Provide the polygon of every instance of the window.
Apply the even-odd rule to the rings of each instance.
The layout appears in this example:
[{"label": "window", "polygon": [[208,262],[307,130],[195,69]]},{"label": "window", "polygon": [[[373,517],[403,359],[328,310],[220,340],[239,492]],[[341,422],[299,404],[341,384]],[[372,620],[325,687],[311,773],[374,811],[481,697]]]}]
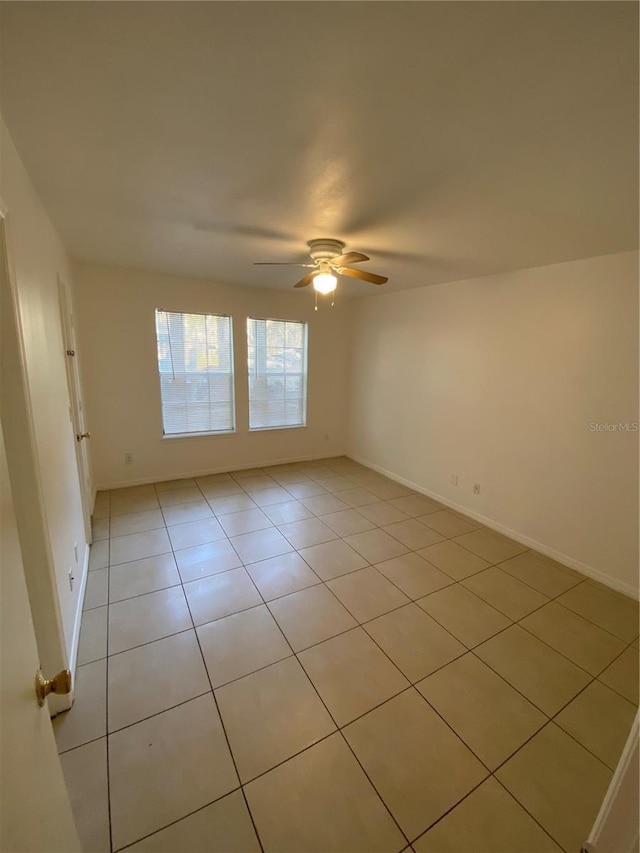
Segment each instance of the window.
[{"label": "window", "polygon": [[202,434],[233,431],[235,427],[231,317],[205,314],[188,314],[156,310],[157,351],[160,379],[164,435]]},{"label": "window", "polygon": [[306,426],[307,350],[307,323],[247,318],[249,389],[249,428],[252,430]]}]

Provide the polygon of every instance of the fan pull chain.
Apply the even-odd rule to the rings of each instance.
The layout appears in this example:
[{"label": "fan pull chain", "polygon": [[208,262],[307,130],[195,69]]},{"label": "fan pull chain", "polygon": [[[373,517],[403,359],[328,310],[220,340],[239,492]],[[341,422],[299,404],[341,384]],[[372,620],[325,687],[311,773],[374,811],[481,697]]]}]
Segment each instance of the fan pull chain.
[{"label": "fan pull chain", "polygon": [[315,291],[315,311],[318,311],[318,293],[319,292]]}]

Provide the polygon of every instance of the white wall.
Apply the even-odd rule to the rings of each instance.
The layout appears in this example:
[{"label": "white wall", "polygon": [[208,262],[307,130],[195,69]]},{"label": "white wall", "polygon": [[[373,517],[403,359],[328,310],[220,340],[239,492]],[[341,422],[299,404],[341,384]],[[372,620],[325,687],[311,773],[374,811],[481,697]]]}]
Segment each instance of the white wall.
[{"label": "white wall", "polygon": [[[57,592],[60,604],[65,641],[70,661],[77,634],[81,578],[86,549],[73,430],[69,415],[69,400],[65,369],[58,295],[58,274],[70,283],[71,271],[66,252],[33,187],[5,126],[0,119],[0,199],[7,211],[9,249],[13,263],[19,306],[19,319],[24,345],[29,395],[32,410],[36,449]],[[76,580],[72,592],[68,578],[68,569],[73,567]],[[74,543],[78,543],[78,561],[74,552]]]},{"label": "white wall", "polygon": [[[78,263],[73,271],[77,286],[77,322],[95,485],[99,488],[178,477],[206,471],[224,470],[344,452],[346,433],[347,387],[349,369],[351,305],[338,297],[334,309],[324,300],[315,313],[312,291],[285,291],[232,287],[206,281]],[[232,435],[163,439],[154,313],[158,309],[229,314],[233,317],[236,382],[237,433]],[[308,427],[248,433],[246,316],[308,321],[309,329]],[[133,453],[134,464],[125,466],[124,453]]]},{"label": "white wall", "polygon": [[[357,302],[354,331],[349,453],[481,517],[517,537],[632,594],[638,590],[638,432],[591,432],[590,422],[638,422],[638,254],[624,253],[367,298]],[[450,485],[451,473],[459,474],[459,486]],[[472,494],[473,483],[481,483],[481,495]]]}]

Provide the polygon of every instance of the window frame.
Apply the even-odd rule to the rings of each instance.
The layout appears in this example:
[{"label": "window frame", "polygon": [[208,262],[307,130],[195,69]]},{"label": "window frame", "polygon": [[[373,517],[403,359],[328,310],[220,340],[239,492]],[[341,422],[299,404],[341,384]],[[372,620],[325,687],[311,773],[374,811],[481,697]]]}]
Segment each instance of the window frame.
[{"label": "window frame", "polygon": [[[308,321],[304,320],[267,317],[259,317],[246,315],[247,369],[247,428],[249,434],[280,430],[308,429],[308,377],[309,325]],[[303,330],[303,368],[300,374],[303,379],[303,422],[298,424],[283,424],[251,427],[251,402],[249,325],[250,321],[288,323],[302,326]]]},{"label": "window frame", "polygon": [[[160,403],[160,423],[162,440],[175,440],[207,438],[237,434],[236,385],[236,371],[234,343],[234,327],[232,314],[214,313],[210,311],[181,311],[156,308],[154,314],[155,357]],[[230,398],[229,402],[231,415],[232,427],[228,429],[169,433],[165,432],[164,402],[162,388],[162,374],[158,352],[159,345],[158,334],[158,314],[209,317],[228,319],[229,327]]]}]

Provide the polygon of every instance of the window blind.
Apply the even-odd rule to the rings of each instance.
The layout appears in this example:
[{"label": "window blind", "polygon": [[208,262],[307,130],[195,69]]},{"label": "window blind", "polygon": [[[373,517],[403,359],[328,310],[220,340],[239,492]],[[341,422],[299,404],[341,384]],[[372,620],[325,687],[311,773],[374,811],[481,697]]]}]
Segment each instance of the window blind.
[{"label": "window blind", "polygon": [[208,433],[232,431],[235,427],[233,361],[231,317],[216,315],[172,312],[156,310],[157,353],[161,391],[163,428],[165,435]]},{"label": "window blind", "polygon": [[307,380],[307,324],[301,322],[247,318],[249,393],[249,428],[253,430],[306,426]]}]

